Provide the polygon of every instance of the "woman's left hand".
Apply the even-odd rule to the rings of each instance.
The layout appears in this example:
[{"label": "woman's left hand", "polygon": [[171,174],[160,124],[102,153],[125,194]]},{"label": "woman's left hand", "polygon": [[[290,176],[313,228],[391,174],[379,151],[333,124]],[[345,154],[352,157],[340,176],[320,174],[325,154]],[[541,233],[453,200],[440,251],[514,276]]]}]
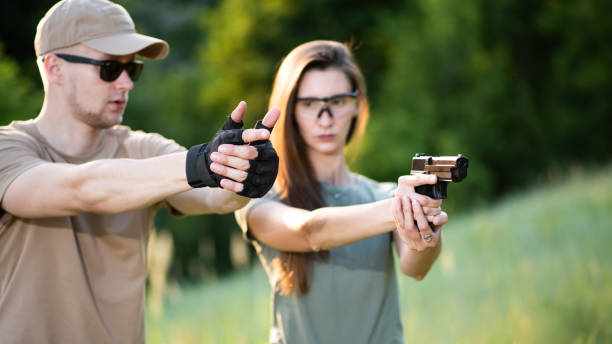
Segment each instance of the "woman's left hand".
[{"label": "woman's left hand", "polygon": [[[432,206],[423,207],[419,201],[428,201],[419,199],[422,197],[428,198],[428,197],[416,194],[409,195],[405,195],[396,194],[393,202],[392,211],[400,239],[412,249],[422,251],[430,247],[436,247],[440,240],[442,225],[448,222],[448,215],[440,209],[441,202],[427,204]],[[428,222],[432,222],[434,226],[433,231]]]}]

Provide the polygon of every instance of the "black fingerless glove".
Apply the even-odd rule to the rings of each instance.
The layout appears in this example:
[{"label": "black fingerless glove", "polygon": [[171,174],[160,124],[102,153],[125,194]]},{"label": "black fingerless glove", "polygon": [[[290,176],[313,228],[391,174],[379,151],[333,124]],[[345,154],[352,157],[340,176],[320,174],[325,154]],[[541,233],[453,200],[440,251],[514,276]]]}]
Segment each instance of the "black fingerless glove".
[{"label": "black fingerless glove", "polygon": [[210,154],[216,151],[221,144],[233,144],[240,145],[244,144],[242,137],[242,131],[243,122],[234,122],[230,116],[221,128],[209,143],[192,146],[188,151],[186,161],[186,174],[189,185],[195,188],[204,187],[220,187],[220,182],[223,178],[210,170],[211,159]]},{"label": "black fingerless glove", "polygon": [[[254,160],[250,160],[250,166],[247,172],[247,177],[243,182],[244,189],[237,194],[251,198],[259,198],[266,194],[274,184],[278,171],[279,159],[277,153],[269,140],[261,140],[250,143],[257,149],[258,155]],[[271,132],[272,128],[267,127],[258,121],[255,129],[266,129]]]},{"label": "black fingerless glove", "polygon": [[[227,177],[220,176],[210,170],[210,154],[216,151],[221,144],[231,144],[240,145],[244,144],[242,137],[243,129],[242,131],[243,122],[234,122],[230,117],[216,134],[211,142],[191,147],[187,153],[186,166],[186,171],[188,183],[194,188],[207,186],[212,187],[220,187],[220,180]],[[243,186],[243,190],[237,194],[251,198],[259,198],[266,194],[274,184],[278,171],[279,160],[276,152],[269,140],[261,140],[250,143],[257,149],[258,154],[256,158],[249,161],[250,165],[247,171],[247,178],[242,182]],[[266,129],[271,132],[272,129],[267,127],[258,121],[255,129]]]}]

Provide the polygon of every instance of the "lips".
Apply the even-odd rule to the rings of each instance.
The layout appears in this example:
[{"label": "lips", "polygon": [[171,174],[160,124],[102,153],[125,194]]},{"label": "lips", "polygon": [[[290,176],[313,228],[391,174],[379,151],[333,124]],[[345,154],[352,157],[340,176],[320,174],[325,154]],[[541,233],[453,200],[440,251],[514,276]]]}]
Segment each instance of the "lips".
[{"label": "lips", "polygon": [[322,141],[330,141],[334,139],[335,137],[335,135],[333,134],[326,134],[324,135],[318,135],[317,138]]},{"label": "lips", "polygon": [[116,108],[120,108],[120,109],[124,108],[126,104],[126,100],[124,99],[118,99],[114,100],[111,100],[110,103]]}]

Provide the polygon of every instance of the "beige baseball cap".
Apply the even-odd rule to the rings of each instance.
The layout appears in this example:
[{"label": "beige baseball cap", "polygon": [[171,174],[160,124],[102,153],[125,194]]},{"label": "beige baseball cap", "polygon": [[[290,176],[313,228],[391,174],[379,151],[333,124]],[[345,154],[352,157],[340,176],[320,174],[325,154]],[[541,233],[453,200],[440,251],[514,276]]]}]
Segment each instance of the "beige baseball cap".
[{"label": "beige baseball cap", "polygon": [[62,0],[54,5],[39,22],[34,42],[35,50],[38,57],[42,56],[57,49],[71,46],[80,43],[99,51],[111,55],[127,55],[135,53],[145,58],[157,60],[165,58],[169,52],[169,47],[168,43],[160,39],[136,33],[134,24],[128,12],[121,6],[106,0]]}]

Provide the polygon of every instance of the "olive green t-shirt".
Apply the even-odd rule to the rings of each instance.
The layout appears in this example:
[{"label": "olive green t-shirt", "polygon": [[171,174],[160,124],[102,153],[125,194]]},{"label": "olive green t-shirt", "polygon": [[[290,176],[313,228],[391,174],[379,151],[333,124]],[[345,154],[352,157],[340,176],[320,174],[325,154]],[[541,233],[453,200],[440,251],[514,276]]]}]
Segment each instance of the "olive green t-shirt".
[{"label": "olive green t-shirt", "polygon": [[[355,243],[330,250],[328,259],[314,259],[310,290],[304,296],[281,295],[270,264],[281,252],[258,241],[249,234],[246,220],[249,212],[260,204],[271,201],[279,201],[278,195],[274,190],[263,198],[253,200],[244,208],[236,212],[236,218],[247,238],[252,242],[267,273],[271,284],[271,318],[270,343],[345,343],[349,344],[368,343],[403,343],[403,337],[399,306],[397,284],[392,251],[392,234],[388,233],[369,238]],[[355,183],[345,186],[337,186],[329,184],[322,184],[322,191],[326,204],[330,206],[342,206],[366,203],[392,197],[395,185],[388,183],[380,184],[362,176],[354,174]]]},{"label": "olive green t-shirt", "polygon": [[[37,219],[20,218],[2,210],[0,221],[0,343],[143,343],[145,339],[144,319],[145,313],[146,248],[154,213],[162,204],[157,204],[149,208],[113,215],[86,213],[74,216]],[[99,147],[83,156],[68,156],[54,149],[39,132],[33,121],[19,121],[0,128],[0,198],[12,181],[30,168],[47,162],[79,164],[98,159],[130,158],[142,159],[184,150],[181,146],[156,134],[148,134],[120,126],[107,129]],[[29,191],[36,194],[36,188]]]}]

